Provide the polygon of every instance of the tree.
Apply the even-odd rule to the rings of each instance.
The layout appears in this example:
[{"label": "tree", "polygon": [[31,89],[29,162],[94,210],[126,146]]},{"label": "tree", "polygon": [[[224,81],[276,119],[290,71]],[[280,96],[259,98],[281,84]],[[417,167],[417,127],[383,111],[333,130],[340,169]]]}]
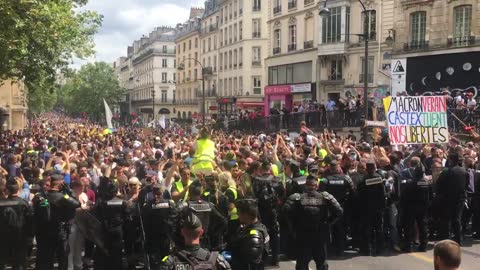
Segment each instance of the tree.
[{"label": "tree", "polygon": [[84,58],[92,54],[94,45],[93,37],[101,23],[102,17],[94,12],[81,9],[89,0],[0,0],[0,82],[5,79],[23,79],[30,92],[49,89],[55,84],[56,73],[60,70],[66,70],[74,56]]},{"label": "tree", "polygon": [[125,94],[125,89],[121,88],[117,77],[112,67],[108,64],[104,62],[96,62],[96,63],[83,65],[80,70],[74,74],[58,93],[59,100],[62,100],[66,112],[73,113],[77,113],[86,112],[88,116],[93,116],[100,121],[100,116],[104,115],[104,110],[103,99],[106,100],[110,107],[119,103]]}]

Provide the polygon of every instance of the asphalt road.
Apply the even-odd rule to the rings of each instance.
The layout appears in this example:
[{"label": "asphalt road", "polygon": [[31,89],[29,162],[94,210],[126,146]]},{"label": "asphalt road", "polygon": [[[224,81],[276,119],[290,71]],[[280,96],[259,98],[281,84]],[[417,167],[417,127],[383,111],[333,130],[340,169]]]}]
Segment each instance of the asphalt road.
[{"label": "asphalt road", "polygon": [[[428,252],[422,253],[399,254],[397,253],[386,254],[374,257],[363,256],[359,256],[354,252],[348,252],[342,258],[336,257],[328,258],[329,270],[344,270],[348,269],[357,270],[426,270],[433,270],[433,243],[430,243]],[[462,248],[462,259],[461,270],[476,270],[480,269],[480,241],[478,240],[473,241],[466,238],[464,245]],[[295,261],[284,261],[280,263],[280,270],[290,270],[295,269]],[[316,267],[313,261],[309,265],[310,270],[315,270]],[[275,268],[266,268],[270,270]]]}]

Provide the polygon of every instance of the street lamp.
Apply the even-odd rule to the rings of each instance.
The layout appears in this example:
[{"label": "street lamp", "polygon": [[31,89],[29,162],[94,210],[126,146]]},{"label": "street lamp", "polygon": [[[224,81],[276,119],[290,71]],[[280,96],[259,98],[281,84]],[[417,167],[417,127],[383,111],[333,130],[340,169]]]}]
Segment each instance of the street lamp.
[{"label": "street lamp", "polygon": [[201,109],[202,117],[202,125],[204,128],[205,124],[205,112],[206,112],[205,108],[206,104],[205,97],[205,79],[206,71],[204,67],[201,63],[201,62],[194,58],[184,58],[181,63],[180,62],[177,69],[180,71],[184,70],[185,69],[185,65],[184,64],[185,60],[192,60],[198,64],[199,64],[202,69],[201,73],[202,75],[202,111]]},{"label": "street lamp", "polygon": [[[369,52],[368,47],[369,43],[369,30],[368,32],[369,20],[368,11],[362,1],[358,0],[362,8],[365,15],[364,26],[364,30],[363,34],[359,34],[356,36],[360,36],[364,38],[364,72],[363,76],[364,86],[363,92],[364,98],[364,117],[366,121],[368,118],[368,79],[368,60]],[[319,16],[326,17],[330,15],[330,11],[327,7],[328,0],[325,0],[323,8],[319,12]],[[368,128],[365,126],[363,129],[363,139],[367,142],[368,134]]]}]

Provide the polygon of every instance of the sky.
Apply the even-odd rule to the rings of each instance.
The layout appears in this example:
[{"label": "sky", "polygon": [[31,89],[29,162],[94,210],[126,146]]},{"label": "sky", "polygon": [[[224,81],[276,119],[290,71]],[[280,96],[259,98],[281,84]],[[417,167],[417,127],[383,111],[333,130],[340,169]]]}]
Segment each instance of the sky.
[{"label": "sky", "polygon": [[72,67],[78,68],[83,64],[87,62],[100,61],[105,61],[111,63],[121,56],[126,56],[127,46],[131,45],[133,41],[139,39],[143,34],[147,35],[157,26],[174,26],[187,20],[189,15],[190,6],[203,7],[204,0],[89,0],[88,4],[83,8],[95,11],[104,16],[102,25],[95,37],[96,49],[96,56],[85,60],[76,59]]}]

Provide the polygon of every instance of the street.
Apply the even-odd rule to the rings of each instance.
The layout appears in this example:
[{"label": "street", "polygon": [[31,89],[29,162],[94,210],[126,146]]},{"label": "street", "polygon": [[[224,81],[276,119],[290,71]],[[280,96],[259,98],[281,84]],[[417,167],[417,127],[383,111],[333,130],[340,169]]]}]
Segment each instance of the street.
[{"label": "street", "polygon": [[[407,269],[412,270],[429,270],[433,269],[433,241],[429,246],[429,250],[427,253],[393,254],[383,254],[377,257],[357,256],[355,252],[351,253],[347,252],[343,258],[337,258],[333,257],[328,260],[329,268],[331,270],[344,270],[348,269],[357,270],[403,270]],[[461,270],[470,270],[479,269],[480,257],[480,249],[479,240],[472,241],[467,238],[462,249],[462,259]],[[295,269],[295,261],[285,261],[280,263],[280,270]],[[308,268],[311,270],[316,269],[313,260]]]}]

